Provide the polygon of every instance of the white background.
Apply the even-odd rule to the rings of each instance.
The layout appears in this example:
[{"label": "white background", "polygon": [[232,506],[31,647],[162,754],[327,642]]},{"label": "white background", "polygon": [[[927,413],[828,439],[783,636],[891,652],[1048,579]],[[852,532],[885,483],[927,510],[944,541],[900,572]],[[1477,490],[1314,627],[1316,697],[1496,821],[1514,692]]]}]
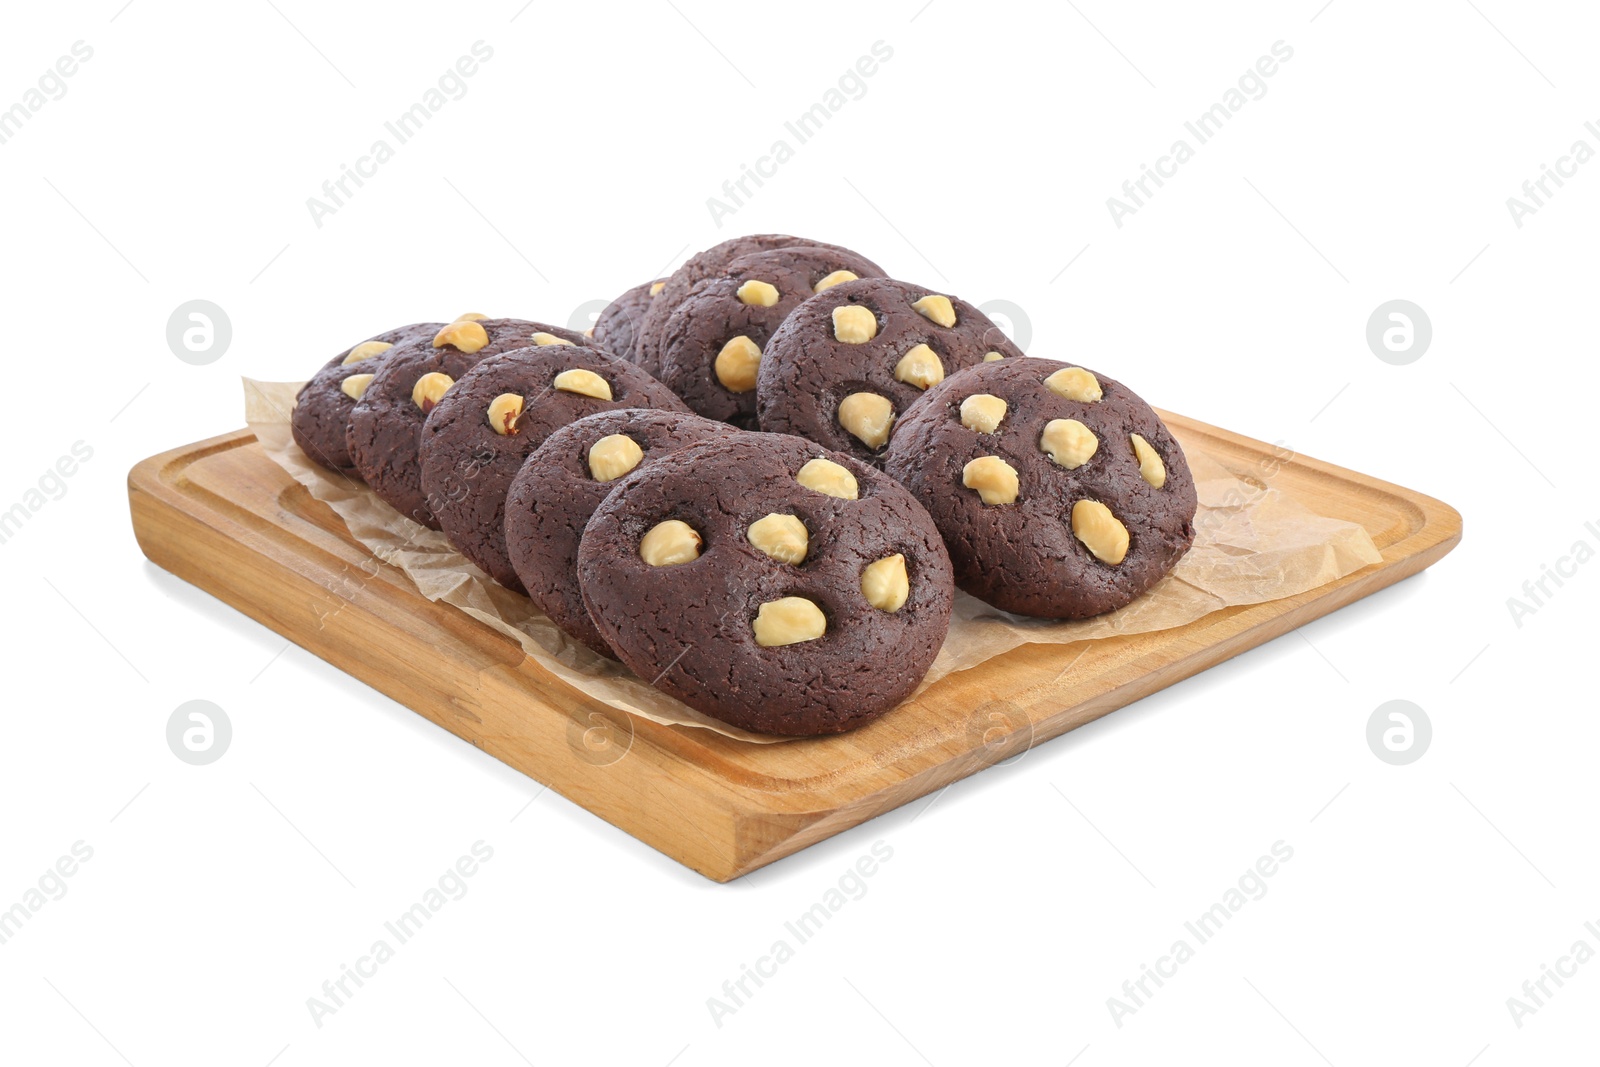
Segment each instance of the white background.
[{"label": "white background", "polygon": [[[1600,548],[1593,452],[1598,161],[1516,227],[1505,202],[1600,119],[1594,13],[1584,5],[1346,0],[1216,5],[654,2],[631,5],[483,2],[350,5],[99,0],[12,9],[0,45],[0,108],[12,105],[80,39],[94,55],[0,151],[8,382],[0,511],[19,501],[78,440],[94,454],[0,551],[7,592],[0,909],[17,902],[80,839],[94,855],[0,952],[0,1060],[84,1064],[576,1063],[1046,1063],[1496,1064],[1593,1062],[1600,961],[1586,965],[1518,1028],[1505,1002],[1600,922],[1592,660],[1600,566],[1585,566],[1519,627],[1506,602],[1581,539]],[[123,475],[139,458],[241,425],[240,376],[297,380],[354,340],[399,323],[478,311],[559,321],[737,232],[792,232],[853,245],[899,276],[1026,309],[1033,354],[1069,357],[1122,378],[1155,403],[1436,495],[1465,513],[1465,544],[1430,573],[977,777],[727,886],[713,885],[144,561],[129,530]],[[319,1029],[305,1003],[479,839],[495,850],[469,888]],[[428,126],[319,229],[305,204],[480,39],[495,54]],[[1115,226],[1105,203],[1281,39],[1294,58],[1136,214]],[[1115,1025],[1108,1002],[1280,839],[1295,858],[1144,1007]],[[893,850],[866,890],[720,1027],[706,1006],[879,840]],[[719,229],[705,204],[881,39],[894,53],[840,112]],[[219,763],[192,768],[168,751],[164,725],[177,705],[199,697],[226,709],[235,737]],[[1434,324],[1432,347],[1408,367],[1381,363],[1363,337],[1372,309],[1396,297],[1421,304]],[[1368,716],[1389,699],[1415,700],[1434,724],[1431,750],[1404,768],[1379,762],[1364,740]],[[166,345],[167,316],[197,297],[227,310],[234,340],[217,363],[186,365]]]}]

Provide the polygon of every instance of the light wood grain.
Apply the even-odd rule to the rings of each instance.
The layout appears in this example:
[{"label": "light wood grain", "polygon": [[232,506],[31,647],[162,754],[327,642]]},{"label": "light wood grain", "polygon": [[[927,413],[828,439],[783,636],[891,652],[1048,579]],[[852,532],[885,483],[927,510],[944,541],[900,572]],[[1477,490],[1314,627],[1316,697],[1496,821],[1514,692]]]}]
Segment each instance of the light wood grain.
[{"label": "light wood grain", "polygon": [[[1029,645],[941,681],[886,717],[848,735],[764,745],[745,744],[698,729],[660,726],[591,701],[544,671],[516,643],[455,610],[423,599],[398,570],[376,564],[336,517],[265,455],[244,430],[147,458],[129,474],[130,504],[137,541],[149,559],[710,879],[728,881],[1140,699],[1422,570],[1447,554],[1461,540],[1460,514],[1435,499],[1306,457],[1296,457],[1271,475],[1271,483],[1321,514],[1363,523],[1382,552],[1383,562],[1299,596],[1266,604],[1226,609],[1175,630],[1071,645]],[[1274,454],[1270,446],[1168,413],[1168,421],[1241,477],[1251,477]]]}]

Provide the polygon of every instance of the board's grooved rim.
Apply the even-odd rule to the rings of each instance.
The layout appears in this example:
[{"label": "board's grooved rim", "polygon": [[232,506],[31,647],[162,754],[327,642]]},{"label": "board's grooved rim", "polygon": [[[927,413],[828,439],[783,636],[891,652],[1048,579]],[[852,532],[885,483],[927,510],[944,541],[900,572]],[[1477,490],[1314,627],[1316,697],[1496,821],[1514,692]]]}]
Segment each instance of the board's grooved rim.
[{"label": "board's grooved rim", "polygon": [[[224,460],[217,474],[238,476],[243,490],[235,501],[185,476],[193,465],[255,444],[246,429],[142,460],[128,472],[134,534],[147,557],[423,715],[710,878],[728,880],[991,765],[986,752],[961,742],[966,720],[958,711],[980,697],[1012,700],[1026,715],[1036,745],[1419,572],[1448,553],[1461,539],[1461,515],[1438,500],[1299,454],[1283,461],[1287,492],[1321,483],[1371,524],[1399,530],[1397,539],[1379,546],[1385,561],[1288,600],[1223,609],[1177,630],[1104,641],[1063,682],[1059,667],[1081,651],[1079,645],[1024,645],[982,666],[946,677],[908,702],[918,721],[894,728],[894,715],[853,734],[754,747],[713,733],[633,719],[632,770],[582,764],[557,737],[578,714],[568,706],[585,699],[522,654],[515,642],[450,607],[421,600],[403,579],[364,584],[352,595],[331,578],[371,558],[347,533],[307,512],[325,508],[258,449]],[[478,722],[449,707],[455,669],[424,679],[408,677],[366,640],[387,631],[404,652],[458,654],[481,690],[470,694]],[[1267,456],[1272,446],[1164,412],[1173,427],[1218,453],[1219,463]],[[307,626],[307,612],[318,595],[347,605],[326,632]],[[658,817],[660,805],[695,805],[701,820]],[[798,772],[782,776],[765,770],[784,758]],[[512,721],[498,704],[531,709]],[[282,493],[299,487],[304,497],[289,502]],[[1012,691],[996,672],[1010,671]],[[679,833],[687,820],[696,834]]]}]

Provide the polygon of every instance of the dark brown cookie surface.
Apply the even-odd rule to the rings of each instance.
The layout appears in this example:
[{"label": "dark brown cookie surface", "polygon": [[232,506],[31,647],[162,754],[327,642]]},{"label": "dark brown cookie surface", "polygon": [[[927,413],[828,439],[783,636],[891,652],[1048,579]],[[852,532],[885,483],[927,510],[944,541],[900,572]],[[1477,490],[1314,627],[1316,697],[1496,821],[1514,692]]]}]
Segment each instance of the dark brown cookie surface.
[{"label": "dark brown cookie surface", "polygon": [[507,551],[513,567],[531,600],[568,634],[603,656],[616,657],[589,617],[580,592],[577,575],[578,548],[587,520],[623,476],[644,465],[687,446],[738,432],[727,425],[694,415],[671,411],[632,409],[591,414],[556,430],[530,454],[512,482],[506,498],[505,523]]},{"label": "dark brown cookie surface", "polygon": [[646,408],[688,412],[672,392],[632,364],[590,347],[551,345],[519,349],[487,358],[469,370],[437,404],[424,423],[419,447],[422,490],[445,535],[461,553],[509,590],[524,591],[507,553],[504,517],[507,491],[527,456],[554,431],[592,413],[628,408]]},{"label": "dark brown cookie surface", "polygon": [[756,426],[756,380],[763,347],[789,313],[816,293],[818,285],[827,287],[860,277],[877,277],[875,265],[856,254],[821,246],[792,246],[741,256],[729,262],[722,272],[695,284],[666,320],[660,348],[660,378],[701,415],[751,430]]},{"label": "dark brown cookie surface", "polygon": [[[675,271],[647,310],[639,331],[633,360],[654,376],[660,373],[660,346],[667,318],[697,282],[720,273],[732,260],[744,255],[789,246],[823,247],[844,252],[850,251],[839,246],[784,234],[756,234],[732,238],[695,254]],[[874,265],[873,275],[880,276],[885,273]]]},{"label": "dark brown cookie surface", "polygon": [[634,673],[702,712],[747,730],[796,736],[843,732],[881,716],[910,694],[930,667],[947,632],[953,594],[949,559],[932,520],[907,490],[863,463],[794,437],[743,433],[680,450],[626,477],[595,511],[580,543],[578,569],[584,600],[601,634]]},{"label": "dark brown cookie surface", "polygon": [[432,336],[415,339],[390,349],[351,414],[346,439],[351,460],[374,492],[403,515],[433,529],[440,528],[422,489],[418,453],[421,428],[438,395],[419,393],[418,382],[428,375],[444,375],[444,379],[428,379],[431,385],[453,383],[484,358],[533,344],[534,334],[547,334],[576,345],[586,340],[574,331],[520,319],[457,320]]},{"label": "dark brown cookie surface", "polygon": [[[402,327],[375,335],[337,355],[320,369],[299,392],[291,417],[291,429],[295,441],[308,458],[328,469],[347,476],[360,476],[347,450],[346,435],[350,416],[361,393],[388,353],[395,346],[422,337],[430,338],[445,324],[439,323],[422,323]],[[346,379],[356,379],[347,386]]]},{"label": "dark brown cookie surface", "polygon": [[665,278],[632,287],[620,295],[598,314],[592,329],[592,339],[594,343],[611,354],[633,362],[640,327],[651,302],[665,285]]},{"label": "dark brown cookie surface", "polygon": [[766,345],[756,390],[761,429],[802,436],[876,465],[883,463],[883,445],[892,426],[933,385],[958,371],[991,359],[1021,357],[1021,352],[992,321],[967,302],[926,287],[889,279],[866,279],[840,284],[811,298],[793,311]]},{"label": "dark brown cookie surface", "polygon": [[1159,581],[1188,549],[1195,537],[1196,491],[1183,451],[1152,408],[1121,383],[1056,361],[1024,357],[983,364],[954,375],[935,388],[894,428],[885,468],[927,506],[945,539],[961,589],[1006,611],[1049,618],[1088,618],[1126,605]]}]

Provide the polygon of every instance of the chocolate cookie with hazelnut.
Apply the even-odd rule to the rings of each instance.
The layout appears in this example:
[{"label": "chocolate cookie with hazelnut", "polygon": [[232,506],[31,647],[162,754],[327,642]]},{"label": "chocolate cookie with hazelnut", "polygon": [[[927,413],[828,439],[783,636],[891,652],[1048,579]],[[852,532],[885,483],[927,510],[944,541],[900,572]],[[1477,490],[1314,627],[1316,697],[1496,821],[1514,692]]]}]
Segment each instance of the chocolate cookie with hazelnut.
[{"label": "chocolate cookie with hazelnut", "polygon": [[[805,238],[779,234],[754,234],[732,238],[695,254],[669,276],[663,287],[649,305],[639,326],[633,360],[654,376],[659,377],[661,369],[661,347],[667,319],[698,282],[721,273],[732,260],[752,253],[793,246],[822,247],[849,253],[849,249]],[[868,261],[873,276],[882,276],[885,272]]]},{"label": "chocolate cookie with hazelnut", "polygon": [[740,433],[676,451],[627,475],[594,511],[578,548],[578,576],[585,605],[600,634],[634,673],[705,714],[746,730],[794,736],[838,733],[870,723],[910,696],[932,664],[947,632],[954,593],[949,557],[930,516],[905,489],[871,466],[798,438],[777,434]]},{"label": "chocolate cookie with hazelnut", "polygon": [[1024,357],[982,364],[955,374],[933,389],[900,421],[888,446],[885,469],[923,502],[942,533],[961,589],[997,607],[1023,615],[1068,619],[1093,616],[1125,606],[1165,577],[1194,541],[1197,491],[1182,449],[1153,409],[1123,384],[1084,368],[1042,359]]},{"label": "chocolate cookie with hazelnut", "polygon": [[700,414],[750,430],[756,426],[757,375],[765,344],[791,311],[816,293],[858,278],[879,276],[874,264],[851,252],[820,246],[795,246],[750,254],[731,261],[720,274],[697,283],[667,318],[661,342],[659,378]]},{"label": "chocolate cookie with hazelnut", "polygon": [[443,323],[421,323],[402,327],[375,335],[337,355],[320,369],[299,391],[291,417],[291,429],[295,441],[308,458],[323,467],[347,477],[360,476],[348,452],[346,437],[350,415],[387,353],[398,345],[422,337],[431,337],[444,327]]},{"label": "chocolate cookie with hazelnut", "polygon": [[485,357],[531,345],[578,345],[586,342],[580,333],[531,321],[466,315],[429,335],[398,344],[388,350],[351,411],[345,440],[352,463],[374,492],[401,514],[429,528],[440,528],[421,488],[418,448],[422,425],[429,412],[454,382]]},{"label": "chocolate cookie with hazelnut", "polygon": [[506,545],[512,566],[533,602],[563,631],[604,657],[616,658],[588,615],[579,590],[576,565],[579,546],[587,520],[624,475],[690,445],[740,432],[723,423],[675,411],[631,409],[590,414],[554,431],[525,461],[508,490],[505,511]]},{"label": "chocolate cookie with hazelnut", "polygon": [[591,347],[551,345],[520,349],[491,356],[465,372],[458,383],[439,400],[423,424],[419,446],[421,488],[428,506],[453,546],[502,585],[517,592],[525,591],[508,554],[505,530],[505,501],[509,487],[529,454],[553,432],[589,414],[627,408],[648,408],[687,413],[687,408],[670,390],[635,366]]},{"label": "chocolate cookie with hazelnut", "polygon": [[957,371],[983,362],[1019,357],[1023,354],[996,325],[968,302],[919,285],[888,279],[863,279],[839,284],[805,301],[786,318],[764,349],[757,385],[757,414],[762,430],[799,435],[881,467],[892,426],[930,388]]}]

